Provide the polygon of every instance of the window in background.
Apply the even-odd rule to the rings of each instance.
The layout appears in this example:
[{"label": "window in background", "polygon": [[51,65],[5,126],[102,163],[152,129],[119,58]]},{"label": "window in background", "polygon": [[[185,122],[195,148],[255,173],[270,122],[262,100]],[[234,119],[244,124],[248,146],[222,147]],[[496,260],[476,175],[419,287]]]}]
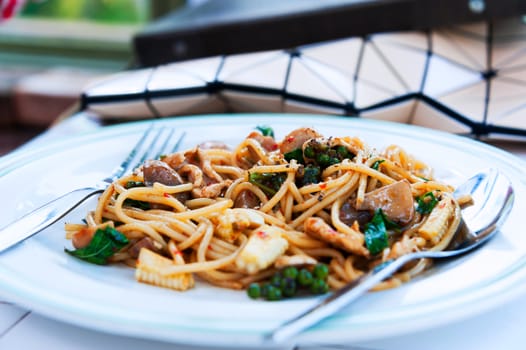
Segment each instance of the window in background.
[{"label": "window in background", "polygon": [[0,25],[0,65],[12,64],[39,67],[62,66],[74,66],[108,70],[123,69],[133,64],[133,56],[130,38],[150,21],[185,4],[185,0],[26,0],[19,13],[14,17]]},{"label": "window in background", "polygon": [[[25,142],[45,129],[61,115],[66,115],[77,103],[85,85],[101,77],[132,67],[134,63],[132,40],[133,35],[154,19],[194,1],[174,0],[0,0],[1,15],[0,22],[0,155]],[[17,5],[13,16],[5,14],[7,19],[2,20],[4,6]]]}]

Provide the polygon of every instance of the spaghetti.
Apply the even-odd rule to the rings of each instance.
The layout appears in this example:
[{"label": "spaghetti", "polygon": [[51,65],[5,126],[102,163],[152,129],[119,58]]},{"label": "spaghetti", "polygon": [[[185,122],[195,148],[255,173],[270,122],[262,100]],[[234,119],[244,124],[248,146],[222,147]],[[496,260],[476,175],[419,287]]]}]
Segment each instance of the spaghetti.
[{"label": "spaghetti", "polygon": [[[89,246],[107,229],[122,237],[122,245],[113,247],[104,263],[123,262],[135,268],[138,281],[178,290],[193,288],[195,276],[216,286],[245,290],[251,283],[268,280],[276,271],[291,266],[308,267],[324,261],[329,267],[327,282],[330,288],[337,289],[384,262],[414,251],[445,249],[460,224],[460,203],[452,195],[453,188],[434,179],[432,169],[397,146],[390,146],[380,152],[355,137],[325,137],[311,128],[301,128],[291,132],[278,143],[271,134],[254,131],[232,150],[221,144],[209,143],[146,162],[133,173],[114,182],[100,197],[94,211],[88,213],[84,224],[66,224],[67,235],[77,250],[67,251],[77,256],[97,254],[97,249]],[[422,260],[405,268],[390,279],[379,284],[376,289],[396,287],[429,267],[430,261]]]}]

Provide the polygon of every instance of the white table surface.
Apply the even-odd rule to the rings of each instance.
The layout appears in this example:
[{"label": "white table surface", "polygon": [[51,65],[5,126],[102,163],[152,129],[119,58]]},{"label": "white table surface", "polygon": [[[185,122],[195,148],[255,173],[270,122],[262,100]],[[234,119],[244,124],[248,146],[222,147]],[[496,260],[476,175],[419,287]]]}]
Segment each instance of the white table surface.
[{"label": "white table surface", "polygon": [[[526,280],[518,288],[513,299],[487,312],[443,326],[406,335],[381,339],[342,346],[317,346],[296,348],[297,350],[316,349],[373,349],[377,350],[448,349],[475,349],[479,350],[492,349],[524,349],[526,345]],[[0,349],[50,349],[59,350],[84,349],[88,350],[118,349],[137,350],[141,349],[158,350],[204,350],[204,347],[181,345],[103,333],[53,320],[18,306],[3,298],[0,289]],[[98,128],[98,124],[87,115],[77,114],[52,128],[23,147],[31,147],[56,138]],[[513,143],[504,142],[494,144],[526,161],[526,143]]]}]

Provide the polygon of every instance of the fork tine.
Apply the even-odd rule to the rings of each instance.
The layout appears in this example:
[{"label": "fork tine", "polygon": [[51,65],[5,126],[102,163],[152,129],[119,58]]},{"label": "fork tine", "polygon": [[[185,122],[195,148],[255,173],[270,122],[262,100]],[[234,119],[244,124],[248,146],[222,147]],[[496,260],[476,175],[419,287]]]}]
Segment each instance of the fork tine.
[{"label": "fork tine", "polygon": [[186,135],[186,132],[184,131],[179,138],[175,144],[171,151],[171,153],[175,153],[179,148]]},{"label": "fork tine", "polygon": [[156,134],[150,142],[142,156],[140,158],[138,162],[132,167],[133,169],[139,166],[144,163],[147,159],[152,159],[153,157],[152,155],[156,153],[152,150],[154,150],[156,146],[160,139],[161,133],[162,135],[163,129],[159,127]]},{"label": "fork tine", "polygon": [[172,137],[175,131],[173,128],[171,128],[167,137],[166,137],[164,142],[157,153],[155,155],[155,159],[159,158],[168,147],[168,144]]},{"label": "fork tine", "polygon": [[[112,182],[118,178],[121,177],[129,171],[135,169],[144,163],[148,159],[158,159],[166,151],[173,153],[177,151],[186,133],[185,131],[179,137],[171,150],[169,150],[170,141],[175,133],[175,129],[171,128],[166,132],[163,132],[167,130],[163,128],[155,128],[153,123],[151,124],[125,159],[112,175],[104,180],[106,182]],[[132,161],[139,156],[139,160],[135,162]],[[141,149],[144,151],[139,155]],[[155,130],[156,132],[152,135]]]},{"label": "fork tine", "polygon": [[[174,145],[173,141],[174,137],[173,136],[176,130],[173,128],[165,128],[161,127],[156,134],[148,147],[146,151],[141,158],[134,168],[138,167],[144,163],[148,159],[159,159],[164,154],[170,153],[174,153],[178,150],[180,145],[186,134],[184,131],[177,139]],[[169,147],[173,144],[173,147]]]},{"label": "fork tine", "polygon": [[128,171],[133,160],[136,156],[139,150],[153,129],[154,125],[150,123],[150,125],[124,160],[113,172],[107,180],[111,180],[110,181],[123,175]]}]

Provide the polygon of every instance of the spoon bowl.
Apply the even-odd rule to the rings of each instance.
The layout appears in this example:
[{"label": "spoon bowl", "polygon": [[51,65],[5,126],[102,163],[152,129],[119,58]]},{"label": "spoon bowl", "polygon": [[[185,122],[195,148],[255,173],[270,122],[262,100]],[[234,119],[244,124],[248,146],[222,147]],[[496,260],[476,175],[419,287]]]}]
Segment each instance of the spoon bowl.
[{"label": "spoon bowl", "polygon": [[276,342],[282,342],[299,333],[303,330],[319,322],[354,301],[377,284],[392,275],[410,261],[424,258],[439,259],[457,257],[472,251],[481,246],[497,234],[501,225],[507,218],[513,205],[514,197],[514,191],[508,178],[497,170],[492,168],[481,172],[470,178],[456,189],[453,195],[457,198],[469,194],[473,199],[474,204],[462,210],[462,222],[454,237],[446,249],[442,251],[421,251],[409,254],[403,255],[396,259],[388,261],[331,294],[312,307],[284,323],[266,336],[266,340]]}]

